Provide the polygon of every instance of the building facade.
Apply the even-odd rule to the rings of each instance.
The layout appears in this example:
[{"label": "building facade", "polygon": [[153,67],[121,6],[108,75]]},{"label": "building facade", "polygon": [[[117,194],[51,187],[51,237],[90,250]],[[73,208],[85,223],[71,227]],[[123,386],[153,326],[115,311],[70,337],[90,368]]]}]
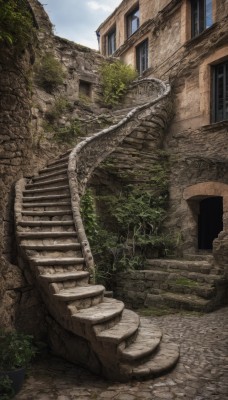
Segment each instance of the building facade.
[{"label": "building facade", "polygon": [[228,0],[162,0],[158,1],[148,0],[124,0],[120,5],[100,26],[97,31],[100,42],[100,50],[103,55],[118,57],[125,63],[131,65],[137,69],[141,77],[155,77],[170,82],[172,89],[174,116],[163,143],[163,147],[171,156],[170,203],[168,227],[174,227],[180,231],[183,242],[183,252],[197,252],[201,250],[215,249],[216,239],[223,232],[228,230],[228,174],[227,170],[228,152],[228,67]]}]

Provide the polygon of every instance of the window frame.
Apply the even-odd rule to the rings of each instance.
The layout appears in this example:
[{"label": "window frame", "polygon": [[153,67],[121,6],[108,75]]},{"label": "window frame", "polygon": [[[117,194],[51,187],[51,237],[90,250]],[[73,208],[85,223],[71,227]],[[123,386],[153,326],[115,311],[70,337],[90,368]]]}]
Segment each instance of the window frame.
[{"label": "window frame", "polygon": [[116,27],[114,27],[107,33],[106,38],[106,54],[109,56],[113,55],[115,53],[116,49]]},{"label": "window frame", "polygon": [[[149,67],[149,42],[148,38],[146,38],[136,46],[136,68],[138,71],[140,76],[141,75],[142,75],[144,71],[146,71]],[[145,68],[141,68],[143,59],[144,56],[145,58],[145,54],[142,58],[141,50],[142,51],[144,46],[146,46],[146,53]]]},{"label": "window frame", "polygon": [[[126,37],[127,39],[132,35],[139,29],[140,25],[140,10],[139,5],[137,5],[127,14],[125,18],[126,18]],[[133,26],[134,18],[137,13],[138,13],[138,16],[136,16],[136,25],[137,25],[136,29],[133,29],[132,24]]]},{"label": "window frame", "polygon": [[[214,16],[213,13],[213,0],[190,0],[191,10],[191,37],[192,39],[198,36],[207,29],[214,24],[213,23]],[[211,19],[210,20],[210,24],[208,26],[207,23],[207,18]],[[208,11],[209,13],[209,18],[208,15]]]},{"label": "window frame", "polygon": [[[228,108],[228,59],[226,59],[221,62],[213,65],[211,66],[212,70],[212,122],[214,123],[228,120],[228,111],[226,111],[226,103]],[[222,116],[220,119],[219,114],[219,92],[219,73],[218,69],[223,66],[223,70],[222,79],[223,79],[222,88],[223,101],[222,104]]]}]

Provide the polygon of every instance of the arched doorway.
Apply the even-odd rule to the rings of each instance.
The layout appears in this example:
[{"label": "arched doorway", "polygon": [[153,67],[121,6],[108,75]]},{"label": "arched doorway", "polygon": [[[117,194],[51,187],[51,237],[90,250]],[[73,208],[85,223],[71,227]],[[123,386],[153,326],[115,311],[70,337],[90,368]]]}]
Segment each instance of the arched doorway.
[{"label": "arched doorway", "polygon": [[212,250],[213,241],[223,229],[223,198],[219,196],[216,197],[208,197],[204,199],[199,202],[198,227],[198,249],[203,250]]},{"label": "arched doorway", "polygon": [[227,219],[228,211],[228,185],[223,183],[215,182],[206,182],[190,186],[185,189],[183,193],[183,197],[187,202],[189,206],[190,214],[189,214],[192,220],[191,237],[194,238],[194,246],[196,250],[213,250],[213,242],[218,236],[221,231],[227,231],[228,229]]}]

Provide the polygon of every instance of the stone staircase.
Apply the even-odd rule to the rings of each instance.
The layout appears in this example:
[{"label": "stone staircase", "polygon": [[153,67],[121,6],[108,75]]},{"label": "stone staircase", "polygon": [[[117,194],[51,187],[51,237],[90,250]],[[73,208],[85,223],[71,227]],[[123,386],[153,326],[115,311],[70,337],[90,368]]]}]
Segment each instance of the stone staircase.
[{"label": "stone staircase", "polygon": [[182,309],[206,312],[211,311],[222,304],[222,298],[225,297],[226,285],[223,272],[214,263],[213,255],[203,255],[186,255],[184,259],[155,259],[147,260],[145,267],[146,276],[151,282],[150,294],[148,294],[145,303],[146,306],[153,306],[160,307],[167,306],[175,308]]},{"label": "stone staircase", "polygon": [[[87,355],[82,363],[90,369],[111,379],[126,381],[132,378],[154,377],[168,371],[177,363],[179,356],[179,349],[177,345],[163,339],[161,331],[155,326],[142,323],[137,314],[124,308],[124,302],[105,297],[105,287],[94,283],[94,263],[80,213],[80,197],[83,193],[91,173],[124,139],[138,128],[143,121],[148,120],[153,122],[156,130],[156,121],[169,119],[169,87],[160,81],[151,79],[138,81],[133,87],[131,93],[132,98],[137,98],[141,92],[144,102],[132,110],[116,124],[95,134],[79,143],[74,149],[51,162],[33,178],[19,180],[16,185],[15,218],[19,263],[25,272],[30,269],[55,326],[50,332],[51,341],[56,352],[77,363],[82,359],[80,352]],[[56,340],[61,341],[61,345],[55,345]],[[83,343],[81,347],[76,344]]]}]

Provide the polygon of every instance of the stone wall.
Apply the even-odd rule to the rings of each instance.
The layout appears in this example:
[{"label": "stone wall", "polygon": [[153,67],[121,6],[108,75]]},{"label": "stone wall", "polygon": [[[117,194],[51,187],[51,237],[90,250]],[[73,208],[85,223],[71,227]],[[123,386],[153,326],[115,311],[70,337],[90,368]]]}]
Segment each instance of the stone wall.
[{"label": "stone wall", "polygon": [[[30,48],[17,59],[8,49],[0,48],[0,139],[1,143],[0,154],[0,255],[1,259],[0,270],[0,327],[16,327],[39,337],[46,336],[46,325],[45,320],[46,310],[36,289],[32,277],[26,269],[23,273],[17,264],[17,252],[14,234],[14,214],[13,210],[15,182],[23,176],[31,176],[49,160],[70,146],[69,142],[60,144],[53,141],[50,133],[43,128],[46,120],[46,113],[52,109],[56,99],[63,96],[71,105],[69,112],[65,113],[57,122],[61,127],[65,127],[75,118],[79,117],[96,119],[100,109],[97,103],[100,98],[100,88],[98,80],[98,70],[103,58],[97,52],[64,39],[53,36],[52,25],[41,4],[36,0],[29,0],[37,29],[38,43],[36,50]],[[65,73],[64,84],[52,93],[48,93],[37,85],[34,65],[40,57],[51,52],[59,60]],[[92,84],[92,95],[89,105],[79,101],[79,83],[81,79]]]},{"label": "stone wall", "polygon": [[[17,264],[16,259],[16,254],[13,219],[14,187],[15,182],[24,174],[28,174],[31,168],[33,159],[32,150],[32,140],[30,131],[31,107],[31,99],[29,85],[29,75],[31,71],[31,57],[32,53],[28,51],[18,57],[8,49],[1,46],[0,55],[0,140],[1,144],[0,157],[0,183],[1,187],[0,204],[0,278],[0,316],[1,326],[11,327],[17,323],[21,326],[19,321],[21,317],[27,316],[27,322],[36,325],[41,321],[37,317],[39,313],[40,301],[35,289],[28,284]],[[25,330],[30,331],[30,326],[24,326]]]},{"label": "stone wall", "polygon": [[[148,37],[149,43],[149,69],[145,72],[145,76],[152,76],[171,81],[174,111],[174,117],[170,126],[166,128],[166,132],[162,146],[170,156],[171,167],[170,182],[170,206],[166,223],[167,230],[175,227],[178,237],[182,237],[183,246],[179,253],[189,251],[196,252],[198,247],[197,242],[197,214],[183,198],[183,192],[186,187],[202,182],[208,182],[212,181],[224,183],[228,183],[227,168],[227,136],[228,122],[211,124],[212,72],[211,65],[218,63],[228,57],[227,41],[228,37],[226,26],[228,21],[227,17],[228,5],[227,1],[213,1],[213,25],[198,36],[191,39],[190,26],[190,3],[186,0],[181,1],[173,0],[163,4],[158,14],[148,13],[145,20],[141,20],[141,25],[138,31],[118,48],[115,54],[124,61],[135,65],[135,48],[139,42]],[[113,175],[121,169],[125,170],[131,159],[132,150],[127,154],[123,145],[121,151],[115,152],[111,161],[115,159],[108,171]],[[129,3],[123,2],[116,12],[102,26],[102,33],[116,19],[118,25]],[[143,167],[145,160],[143,148],[148,143],[150,136],[145,132],[143,145],[140,151],[141,158],[136,158],[137,164]],[[151,143],[148,153],[148,160],[153,163],[153,146]],[[136,145],[132,138],[132,147]],[[221,253],[226,254],[224,248]]]}]

